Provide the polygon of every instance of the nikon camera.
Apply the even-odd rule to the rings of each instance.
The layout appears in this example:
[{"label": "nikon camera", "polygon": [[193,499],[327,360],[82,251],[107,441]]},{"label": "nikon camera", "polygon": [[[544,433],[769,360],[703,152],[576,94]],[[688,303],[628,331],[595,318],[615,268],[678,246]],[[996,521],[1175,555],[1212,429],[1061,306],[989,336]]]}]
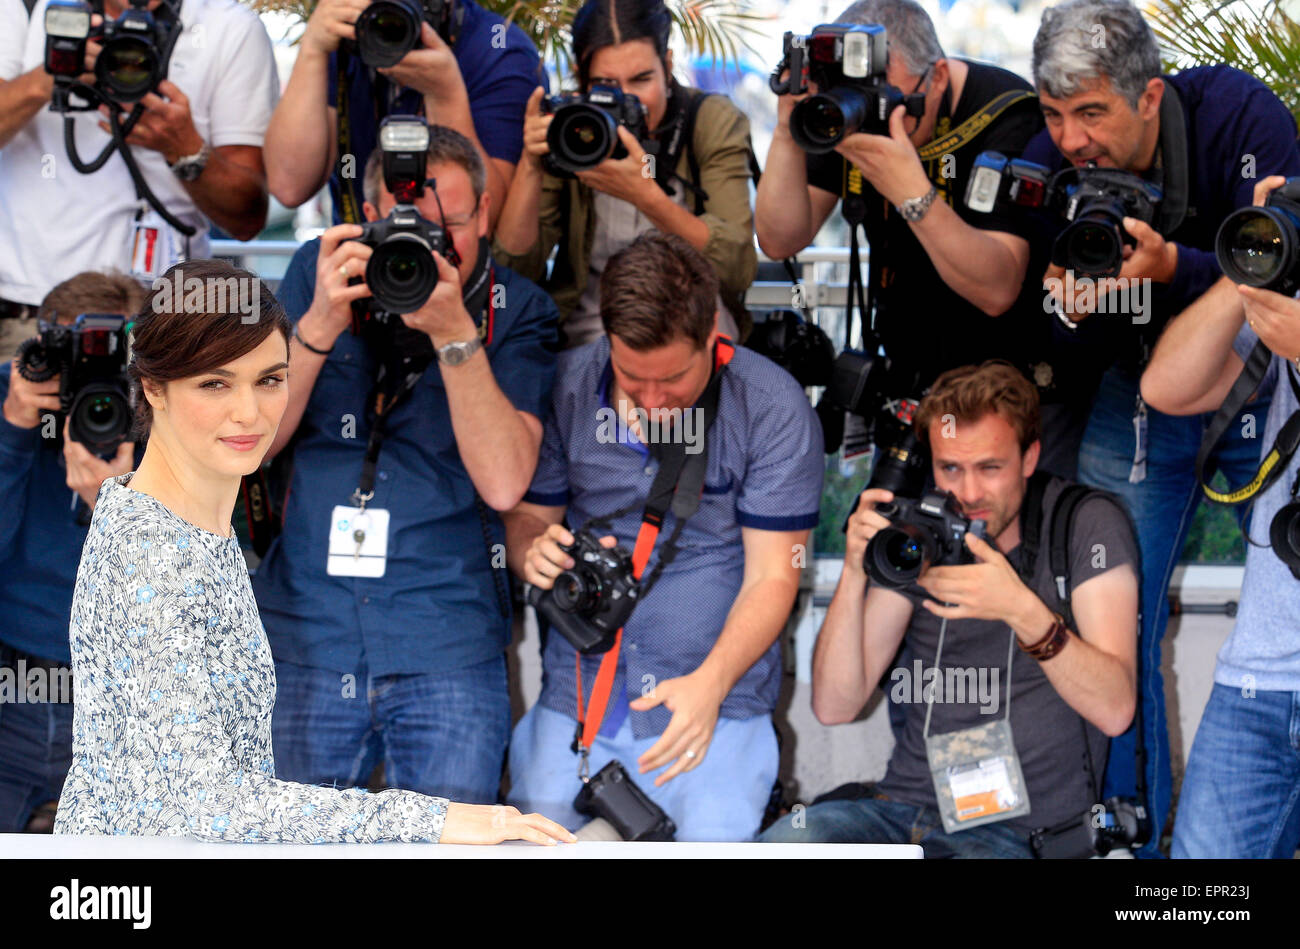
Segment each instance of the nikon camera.
[{"label": "nikon camera", "polygon": [[914,583],[929,567],[970,563],[974,561],[964,542],[964,535],[969,532],[985,537],[984,520],[970,520],[963,516],[954,497],[946,491],[931,491],[914,500],[899,498],[876,506],[877,511],[891,521],[890,526],[877,532],[868,543],[864,556],[864,568],[873,582],[890,589],[900,589]]},{"label": "nikon camera", "polygon": [[645,141],[649,135],[645,108],[637,96],[623,93],[617,86],[593,85],[588,92],[554,96],[542,100],[542,112],[554,116],[547,130],[548,153],[543,160],[544,169],[555,177],[573,177],[573,172],[592,169],[607,159],[620,159],[627,156],[627,151],[620,141],[617,130],[620,125],[626,126],[639,141]]},{"label": "nikon camera", "polygon": [[1216,236],[1215,251],[1220,268],[1233,282],[1271,290],[1292,297],[1300,287],[1300,177],[1292,177],[1282,186],[1269,194],[1263,207],[1240,208],[1226,217]]},{"label": "nikon camera", "polygon": [[428,22],[448,46],[453,46],[459,35],[464,16],[464,6],[457,0],[374,0],[357,18],[355,26],[355,47],[360,58],[369,68],[394,66],[411,51],[421,46],[422,22]]},{"label": "nikon camera", "polygon": [[[91,27],[92,6],[80,0],[52,0],[45,9],[44,22],[46,35],[45,68],[56,79],[55,111],[68,111],[66,88],[83,73],[88,39],[95,38],[103,44],[95,64],[95,87],[105,98],[120,104],[130,105],[141,99],[166,77],[171,53],[181,26],[174,15],[170,21],[157,18],[147,8],[149,0],[131,0],[131,5],[115,20],[107,20],[97,27]],[[171,12],[171,6],[164,0],[165,7]]]},{"label": "nikon camera", "polygon": [[1052,248],[1052,263],[1086,277],[1117,277],[1123,265],[1123,244],[1136,245],[1136,241],[1121,226],[1125,215],[1151,224],[1163,195],[1160,189],[1132,173],[1121,169],[1097,167],[1094,162],[1084,167],[1067,167],[1053,174],[1044,166],[1019,159],[1010,160],[999,152],[987,151],[976,157],[965,197],[967,207],[982,213],[1005,212],[1018,208],[1043,208],[1055,213],[1070,223],[1057,237]]},{"label": "nikon camera", "polygon": [[[905,94],[886,82],[887,44],[885,27],[877,25],[821,24],[808,37],[785,32],[783,57],[770,77],[769,86],[775,94],[801,95],[808,90],[808,81],[816,83],[818,92],[795,105],[789,120],[791,136],[800,147],[813,154],[832,151],[845,136],[858,132],[888,134],[889,116],[898,105],[904,105],[908,116],[919,117],[924,113],[924,94]],[[780,77],[788,69],[787,79]]]},{"label": "nikon camera", "polygon": [[616,633],[626,622],[635,607],[639,591],[630,556],[623,547],[605,548],[593,533],[581,529],[574,534],[574,544],[560,547],[574,559],[575,566],[559,575],[549,591],[529,586],[526,599],[582,654],[605,653],[612,647]]},{"label": "nikon camera", "polygon": [[22,342],[17,351],[17,369],[24,379],[36,383],[48,381],[57,375],[60,379],[60,414],[69,419],[69,437],[100,456],[111,456],[129,436],[133,418],[126,372],[127,358],[125,318],[115,314],[81,314],[72,326],[49,325],[37,336]]}]

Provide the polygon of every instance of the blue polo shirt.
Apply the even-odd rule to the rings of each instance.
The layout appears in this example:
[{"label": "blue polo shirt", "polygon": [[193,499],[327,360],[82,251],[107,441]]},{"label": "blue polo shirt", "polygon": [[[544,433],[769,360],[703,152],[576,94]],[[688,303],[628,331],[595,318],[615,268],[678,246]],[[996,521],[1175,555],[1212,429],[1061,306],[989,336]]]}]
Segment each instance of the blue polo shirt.
[{"label": "blue polo shirt", "polygon": [[[1165,238],[1179,244],[1177,268],[1172,283],[1152,285],[1151,321],[1139,330],[1152,343],[1164,325],[1206,291],[1222,275],[1214,255],[1214,239],[1220,224],[1231,211],[1252,204],[1255,183],[1271,175],[1300,175],[1300,151],[1295,120],[1277,96],[1261,80],[1231,67],[1219,65],[1193,68],[1162,77],[1180,100],[1186,130],[1188,169],[1188,212],[1181,225]],[[1111,360],[1119,350],[1116,333],[1134,337],[1128,319],[1083,320],[1079,333]],[[1044,129],[1027,145],[1022,158],[1058,170],[1068,163]],[[1052,239],[1066,224],[1054,217],[1047,226]],[[1158,157],[1164,153],[1166,129],[1162,125]],[[1146,177],[1155,177],[1155,168]]]},{"label": "blue polo shirt", "polygon": [[[484,528],[472,483],[460,458],[439,365],[433,364],[388,419],[369,507],[390,511],[386,573],[382,578],[333,577],[326,574],[329,522],[335,505],[348,505],[360,477],[370,431],[367,402],[378,368],[363,340],[344,331],[324,363],[291,445],[291,471],[282,530],[258,568],[252,584],[275,658],[342,673],[355,671],[363,660],[373,675],[452,671],[498,655],[509,642],[511,627],[507,592],[506,617],[501,614],[498,584],[509,584],[501,557],[494,580],[492,545],[505,543],[500,517],[484,505],[488,524]],[[557,313],[549,297],[529,281],[498,265],[493,272],[498,302],[486,351],[497,383],[515,408],[545,418],[554,374]],[[319,239],[299,248],[280,287],[279,298],[295,323],[311,304]]]},{"label": "blue polo shirt", "polygon": [[[741,528],[789,532],[817,525],[824,466],[823,437],[818,419],[795,379],[768,359],[738,346],[722,380],[717,418],[708,433],[706,477],[699,509],[686,523],[678,540],[678,554],[639,604],[624,629],[619,671],[602,731],[616,730],[628,713],[637,739],[661,734],[672,715],[663,704],[648,712],[629,711],[626,702],[656,683],[697,670],[716,643],[742,583],[744,564]],[[644,444],[617,428],[598,424],[607,414],[612,377],[607,336],[562,354],[536,475],[524,500],[546,506],[567,506],[567,522],[575,528],[629,506],[634,510],[614,520],[611,532],[628,551],[634,547],[644,503],[659,467]],[[779,643],[774,643],[737,682],[720,707],[722,716],[739,719],[772,712],[777,699],[781,672]],[[543,653],[543,685],[539,701],[548,708],[576,717],[575,650],[560,634],[550,634]],[[669,513],[644,574],[653,571],[677,520]],[[591,695],[600,656],[583,659],[584,697]]]},{"label": "blue polo shirt", "polygon": [[[527,100],[538,85],[549,86],[534,44],[517,24],[508,24],[499,14],[486,10],[471,0],[461,0],[465,12],[461,30],[453,50],[467,93],[476,134],[487,156],[515,164],[522,151],[523,122]],[[376,147],[379,122],[388,115],[421,115],[424,97],[417,91],[397,85],[365,65],[355,53],[346,59],[350,120],[348,151],[357,157],[356,175],[347,180],[359,210],[363,201],[362,182],[365,163]],[[328,104],[338,107],[338,79],[337,54],[330,54],[328,69]],[[335,223],[341,223],[341,186],[338,166],[331,173],[330,186]]]},{"label": "blue polo shirt", "polygon": [[[77,525],[78,513],[85,514],[85,504],[71,505],[75,494],[68,486],[60,440],[41,438],[42,426],[31,429],[18,428],[0,416],[0,497],[7,499],[6,512],[0,522],[0,641],[32,655],[70,663],[69,626],[74,586],[88,527]],[[0,403],[8,396],[12,362],[0,363]]]}]

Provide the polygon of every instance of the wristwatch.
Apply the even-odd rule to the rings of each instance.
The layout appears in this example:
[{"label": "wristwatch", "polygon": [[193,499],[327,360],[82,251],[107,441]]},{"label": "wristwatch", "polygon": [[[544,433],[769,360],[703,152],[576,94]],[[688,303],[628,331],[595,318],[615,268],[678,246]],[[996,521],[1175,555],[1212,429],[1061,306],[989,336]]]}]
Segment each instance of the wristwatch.
[{"label": "wristwatch", "polygon": [[209,144],[204,142],[198,152],[193,155],[181,157],[170,167],[174,174],[182,181],[194,181],[201,175],[211,155],[212,150]]},{"label": "wristwatch", "polygon": [[920,197],[905,199],[901,205],[896,205],[896,210],[909,222],[913,223],[922,219],[929,210],[938,193],[936,187],[932,186],[926,194]]},{"label": "wristwatch", "polygon": [[478,350],[482,347],[482,341],[477,336],[468,341],[450,343],[438,348],[436,352],[439,361],[443,364],[449,366],[455,366],[464,363]]}]

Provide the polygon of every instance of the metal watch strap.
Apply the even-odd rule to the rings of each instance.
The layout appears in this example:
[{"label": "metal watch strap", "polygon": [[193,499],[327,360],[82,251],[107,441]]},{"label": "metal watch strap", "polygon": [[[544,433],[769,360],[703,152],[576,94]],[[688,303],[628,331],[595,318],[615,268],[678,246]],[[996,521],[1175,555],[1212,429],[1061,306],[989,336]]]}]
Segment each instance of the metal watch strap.
[{"label": "metal watch strap", "polygon": [[205,140],[196,154],[179,157],[176,162],[169,166],[171,171],[181,180],[190,181],[197,179],[204,169],[212,153],[211,147]]},{"label": "metal watch strap", "polygon": [[482,339],[476,336],[469,340],[449,343],[437,349],[437,356],[440,363],[449,366],[455,366],[463,363],[469,359],[478,349],[482,348]]},{"label": "metal watch strap", "polygon": [[925,195],[919,197],[906,199],[901,204],[896,206],[896,210],[908,221],[913,223],[922,219],[928,212],[938,194],[937,188],[933,184]]}]

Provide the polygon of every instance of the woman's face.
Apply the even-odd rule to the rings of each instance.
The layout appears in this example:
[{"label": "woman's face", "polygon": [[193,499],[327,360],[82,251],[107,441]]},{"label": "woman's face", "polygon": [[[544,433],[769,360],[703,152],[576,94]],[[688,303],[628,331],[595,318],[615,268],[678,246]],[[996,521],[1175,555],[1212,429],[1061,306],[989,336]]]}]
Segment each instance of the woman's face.
[{"label": "woman's face", "polygon": [[[589,85],[607,85],[620,87],[623,93],[636,95],[648,111],[647,121],[650,131],[657,129],[666,112],[669,87],[669,75],[665,71],[665,63],[657,56],[653,40],[638,39],[598,49],[591,57]],[[671,50],[667,55],[667,66],[671,71]]]},{"label": "woman's face", "polygon": [[257,470],[270,446],[287,404],[287,343],[281,332],[273,331],[258,347],[236,360],[202,374],[164,384],[160,389],[146,383],[146,394],[153,408],[152,438],[160,435],[168,447],[198,470],[216,476],[242,476]]}]

